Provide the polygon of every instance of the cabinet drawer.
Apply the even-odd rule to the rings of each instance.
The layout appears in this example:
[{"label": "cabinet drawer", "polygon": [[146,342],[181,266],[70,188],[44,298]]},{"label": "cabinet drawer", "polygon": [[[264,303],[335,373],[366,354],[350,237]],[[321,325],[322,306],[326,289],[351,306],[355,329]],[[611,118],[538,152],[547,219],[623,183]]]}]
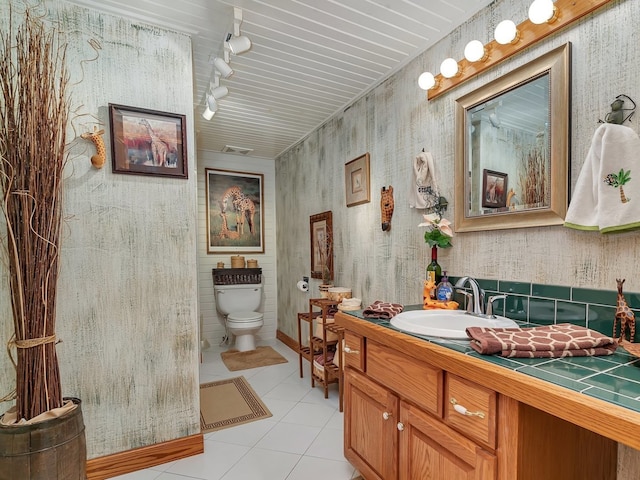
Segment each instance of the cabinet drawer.
[{"label": "cabinet drawer", "polygon": [[365,353],[364,349],[365,345],[364,338],[358,335],[348,331],[345,331],[344,338],[343,356],[345,365],[361,371],[365,371]]},{"label": "cabinet drawer", "polygon": [[447,374],[446,381],[444,403],[444,418],[446,423],[467,436],[493,449],[496,447],[496,400],[497,394],[493,391],[451,374]]},{"label": "cabinet drawer", "polygon": [[369,340],[367,340],[366,365],[367,375],[393,391],[398,392],[401,396],[427,411],[438,416],[442,415],[441,400],[442,396],[443,374],[442,370]]}]

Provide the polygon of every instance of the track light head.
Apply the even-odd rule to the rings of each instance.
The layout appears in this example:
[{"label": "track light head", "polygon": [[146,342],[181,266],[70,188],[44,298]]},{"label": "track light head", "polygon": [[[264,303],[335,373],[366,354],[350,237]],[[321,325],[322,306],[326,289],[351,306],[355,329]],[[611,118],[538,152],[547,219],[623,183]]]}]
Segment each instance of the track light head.
[{"label": "track light head", "polygon": [[224,78],[229,78],[234,72],[233,70],[223,58],[219,57],[214,57],[213,63],[216,69],[221,75]]},{"label": "track light head", "polygon": [[234,36],[227,41],[227,45],[229,49],[232,54],[237,55],[247,52],[251,47],[252,44],[250,39],[247,36],[242,35],[238,36]]}]

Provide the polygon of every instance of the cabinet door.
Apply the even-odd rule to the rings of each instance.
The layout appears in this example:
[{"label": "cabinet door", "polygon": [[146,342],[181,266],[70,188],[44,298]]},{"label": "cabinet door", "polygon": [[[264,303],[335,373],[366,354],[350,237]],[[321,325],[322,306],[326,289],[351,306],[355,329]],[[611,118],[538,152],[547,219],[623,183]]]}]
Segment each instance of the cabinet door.
[{"label": "cabinet door", "polygon": [[368,480],[397,480],[398,450],[398,398],[386,389],[350,368],[346,369],[345,376],[345,386],[344,395],[345,405],[344,448],[345,456],[362,474]]},{"label": "cabinet door", "polygon": [[399,480],[495,480],[497,463],[495,455],[483,449],[472,441],[456,432],[437,419],[421,411],[417,407],[401,401],[400,410],[399,458],[400,462]]}]

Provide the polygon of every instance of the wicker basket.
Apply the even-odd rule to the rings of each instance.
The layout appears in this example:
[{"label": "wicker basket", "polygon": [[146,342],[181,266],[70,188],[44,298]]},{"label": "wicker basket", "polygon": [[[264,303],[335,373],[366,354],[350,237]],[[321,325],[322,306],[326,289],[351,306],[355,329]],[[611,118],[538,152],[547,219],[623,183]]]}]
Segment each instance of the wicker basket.
[{"label": "wicker basket", "polygon": [[214,285],[227,285],[250,284],[254,284],[261,283],[261,278],[262,268],[234,268],[220,269],[214,268],[212,271]]}]

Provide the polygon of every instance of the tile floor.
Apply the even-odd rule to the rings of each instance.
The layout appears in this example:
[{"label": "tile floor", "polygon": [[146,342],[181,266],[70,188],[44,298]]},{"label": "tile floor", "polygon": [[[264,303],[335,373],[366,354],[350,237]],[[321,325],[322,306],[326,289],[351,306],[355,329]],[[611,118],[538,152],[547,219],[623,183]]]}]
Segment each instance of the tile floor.
[{"label": "tile floor", "polygon": [[343,457],[343,414],[339,412],[337,384],[331,385],[328,399],[324,399],[323,389],[319,387],[311,388],[308,362],[303,360],[304,378],[299,378],[298,355],[279,340],[269,344],[287,359],[288,363],[234,372],[229,371],[222,362],[220,355],[227,347],[213,346],[203,353],[203,361],[200,368],[200,382],[204,383],[243,375],[272,413],[272,417],[243,425],[205,434],[203,454],[164,464],[114,478],[121,480],[349,480],[359,475],[354,467]]}]

